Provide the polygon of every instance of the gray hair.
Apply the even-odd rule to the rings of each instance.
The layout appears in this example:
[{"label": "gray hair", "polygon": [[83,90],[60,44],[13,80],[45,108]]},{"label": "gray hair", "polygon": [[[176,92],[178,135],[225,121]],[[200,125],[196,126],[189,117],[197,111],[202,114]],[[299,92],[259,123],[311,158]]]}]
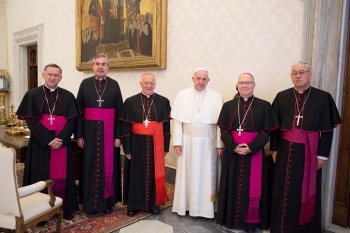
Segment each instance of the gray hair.
[{"label": "gray hair", "polygon": [[291,67],[291,71],[293,68],[294,67],[299,64],[303,64],[307,66],[308,70],[309,71],[310,71],[310,67],[308,63],[304,61],[298,61],[294,63],[293,63]]},{"label": "gray hair", "polygon": [[93,57],[92,61],[92,65],[94,65],[96,59],[101,58],[106,58],[108,66],[110,66],[110,62],[107,56],[108,55],[106,55],[102,53],[98,54],[97,54]]}]

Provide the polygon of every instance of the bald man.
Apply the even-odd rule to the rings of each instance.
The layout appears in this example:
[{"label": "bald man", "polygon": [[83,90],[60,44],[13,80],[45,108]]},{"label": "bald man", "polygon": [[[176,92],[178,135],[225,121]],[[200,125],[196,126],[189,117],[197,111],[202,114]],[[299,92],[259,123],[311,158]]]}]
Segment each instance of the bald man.
[{"label": "bald man", "polygon": [[124,104],[124,109],[120,119],[122,120],[121,129],[121,138],[123,149],[125,154],[124,181],[123,192],[124,204],[127,204],[127,215],[131,217],[137,214],[140,210],[149,211],[153,214],[158,215],[160,205],[165,204],[167,197],[165,187],[165,157],[169,150],[170,136],[170,103],[168,99],[154,92],[156,85],[156,77],[151,73],[146,73],[142,75],[140,83],[141,88],[141,92],[127,99]]},{"label": "bald man", "polygon": [[174,120],[173,143],[175,152],[178,156],[177,165],[175,190],[173,208],[172,212],[176,212],[180,215],[186,215],[187,210],[189,215],[195,217],[214,218],[214,202],[217,196],[217,189],[218,159],[221,155],[223,151],[223,147],[216,124],[223,102],[221,95],[208,88],[207,85],[210,81],[208,71],[204,68],[198,68],[192,76],[193,86],[178,93],[175,99],[171,116]]},{"label": "bald man", "polygon": [[269,141],[270,131],[278,125],[270,103],[254,96],[255,81],[253,76],[249,73],[244,73],[239,76],[237,84],[239,97],[229,101],[224,104],[221,111],[218,122],[221,132],[221,139],[225,145],[225,150],[222,160],[222,165],[216,222],[229,228],[234,229],[240,229],[255,232],[256,228],[268,229],[269,225],[269,213],[267,179],[267,170],[264,157],[264,146]]}]

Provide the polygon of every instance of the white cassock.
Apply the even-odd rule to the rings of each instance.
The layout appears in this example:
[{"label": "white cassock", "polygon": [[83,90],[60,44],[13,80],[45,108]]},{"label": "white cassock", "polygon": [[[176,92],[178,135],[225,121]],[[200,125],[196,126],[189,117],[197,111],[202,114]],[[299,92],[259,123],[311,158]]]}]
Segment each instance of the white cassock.
[{"label": "white cassock", "polygon": [[199,216],[209,218],[214,218],[214,202],[217,196],[219,174],[217,168],[222,166],[218,162],[216,151],[217,148],[223,148],[224,146],[220,138],[220,131],[216,124],[222,107],[223,101],[221,95],[208,88],[202,91],[198,91],[191,87],[178,93],[175,99],[171,112],[171,116],[174,120],[173,131],[172,137],[174,146],[182,146],[182,152],[177,161],[176,180],[173,207],[172,211],[176,212],[180,215],[185,215],[188,210],[190,216]]}]

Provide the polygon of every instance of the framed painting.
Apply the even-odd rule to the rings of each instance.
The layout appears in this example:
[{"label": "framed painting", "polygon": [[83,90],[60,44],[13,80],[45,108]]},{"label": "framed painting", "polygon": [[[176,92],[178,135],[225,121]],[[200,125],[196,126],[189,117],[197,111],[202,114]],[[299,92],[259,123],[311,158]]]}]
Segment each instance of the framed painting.
[{"label": "framed painting", "polygon": [[110,69],[141,69],[166,68],[166,54],[167,12],[167,0],[76,0],[76,66],[79,71],[91,71],[92,67],[91,61],[94,55],[98,53],[104,53],[109,57],[110,63]]}]

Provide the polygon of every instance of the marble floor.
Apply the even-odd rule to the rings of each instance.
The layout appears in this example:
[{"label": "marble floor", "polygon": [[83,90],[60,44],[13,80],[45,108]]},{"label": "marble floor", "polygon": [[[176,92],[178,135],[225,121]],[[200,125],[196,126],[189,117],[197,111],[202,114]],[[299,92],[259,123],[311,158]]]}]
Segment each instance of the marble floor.
[{"label": "marble floor", "polygon": [[[205,220],[201,218],[194,218],[187,215],[185,216],[180,216],[172,212],[172,208],[170,207],[161,212],[158,216],[154,215],[150,216],[142,221],[153,220],[162,222],[173,227],[173,232],[176,233],[227,233],[225,232],[233,233],[242,233],[245,231],[238,231],[222,228],[216,225],[215,219]],[[138,224],[134,231],[125,231],[130,232],[140,233],[147,232],[147,233],[156,232],[163,233],[160,231],[155,231],[158,229],[156,225],[155,227],[156,229],[149,229],[150,222],[143,222]],[[350,229],[346,229],[335,225],[333,225],[328,229],[323,231],[323,233],[350,233]],[[114,232],[115,233],[124,233],[121,229]],[[254,233],[263,233],[263,231],[258,230]]]}]

